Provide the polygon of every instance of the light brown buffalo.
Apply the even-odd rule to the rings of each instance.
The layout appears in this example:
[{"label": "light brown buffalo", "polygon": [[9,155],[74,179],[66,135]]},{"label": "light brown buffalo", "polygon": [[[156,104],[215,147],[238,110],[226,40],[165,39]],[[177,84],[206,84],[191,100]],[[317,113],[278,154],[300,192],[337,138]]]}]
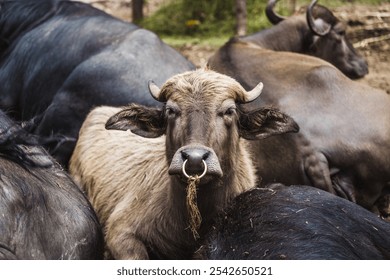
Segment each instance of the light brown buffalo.
[{"label": "light brown buffalo", "polygon": [[217,212],[226,206],[229,201],[243,191],[255,186],[256,180],[252,162],[247,149],[247,139],[260,139],[276,134],[298,131],[298,127],[290,117],[273,108],[261,108],[246,114],[241,111],[242,104],[256,99],[262,90],[262,83],[247,93],[234,79],[210,70],[197,70],[177,75],[168,80],[160,89],[154,84],[149,85],[152,95],[164,104],[163,108],[149,107],[133,104],[121,110],[107,107],[97,108],[91,112],[82,126],[74,154],[71,159],[70,172],[75,179],[86,192],[96,210],[104,229],[108,250],[114,259],[145,259],[149,258],[180,259],[190,258],[199,244],[189,227],[189,213],[186,206],[188,183],[184,173],[192,178],[203,173],[198,183],[196,203],[202,218],[200,226],[197,230],[200,238],[207,232]]}]

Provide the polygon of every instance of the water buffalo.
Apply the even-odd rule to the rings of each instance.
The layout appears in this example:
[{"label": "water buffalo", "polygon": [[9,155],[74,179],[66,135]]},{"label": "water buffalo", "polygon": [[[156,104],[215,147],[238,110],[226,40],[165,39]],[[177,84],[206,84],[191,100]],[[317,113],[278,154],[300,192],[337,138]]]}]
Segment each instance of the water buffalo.
[{"label": "water buffalo", "polygon": [[[252,88],[259,79],[264,83],[263,96],[244,108],[249,111],[262,106],[273,106],[288,114],[298,123],[301,131],[297,134],[287,134],[252,142],[250,149],[255,156],[254,161],[263,184],[278,182],[288,185],[311,185],[339,195],[376,212],[380,211],[383,216],[388,216],[388,206],[381,204],[378,210],[378,202],[389,192],[390,170],[390,98],[385,92],[351,80],[330,63],[315,57],[291,52],[282,52],[266,49],[259,45],[250,36],[230,41],[220,49],[209,59],[209,67],[216,71],[232,76],[247,89]],[[266,37],[275,45],[285,37],[281,36]]]},{"label": "water buffalo", "polygon": [[[318,57],[332,64],[350,78],[355,79],[365,76],[368,72],[368,68],[366,60],[360,55],[357,52],[347,38],[346,29],[346,25],[337,18],[330,10],[323,6],[316,4],[318,0],[314,0],[308,7],[305,15],[296,15],[286,18],[275,13],[273,9],[278,0],[270,0],[266,8],[266,14],[270,22],[274,24],[273,27],[240,39],[246,42],[251,42],[265,49],[286,52],[293,52]],[[282,53],[280,59],[284,59]]]},{"label": "water buffalo", "polygon": [[61,0],[16,0],[16,1],[0,1],[0,109],[5,110],[18,120],[28,120],[36,116],[37,127],[31,132],[42,136],[61,135],[68,137],[68,141],[58,147],[54,145],[45,146],[61,164],[66,167],[77,138],[79,129],[88,112],[94,107],[100,105],[120,106],[135,102],[147,105],[158,105],[148,93],[147,84],[148,79],[152,79],[159,85],[174,74],[194,69],[194,65],[173,49],[164,43],[153,33],[130,23],[119,20],[87,4]]},{"label": "water buffalo", "polygon": [[103,259],[103,235],[96,215],[86,197],[73,181],[41,146],[36,145],[41,141],[33,135],[28,134],[25,130],[10,119],[4,112],[0,111],[0,259],[22,259],[26,260],[35,259]]},{"label": "water buffalo", "polygon": [[246,149],[248,139],[252,140],[267,137],[276,134],[297,131],[298,127],[292,119],[279,111],[271,108],[260,108],[244,115],[240,109],[243,103],[250,102],[260,94],[262,85],[258,85],[248,93],[236,81],[224,75],[208,70],[200,69],[173,76],[160,89],[154,84],[149,85],[152,95],[165,105],[161,108],[133,104],[121,110],[117,108],[103,107],[96,108],[89,114],[80,130],[80,135],[70,162],[70,173],[87,194],[103,225],[109,252],[114,259],[143,259],[147,258],[184,259],[191,258],[198,245],[198,237],[202,237],[208,230],[213,218],[234,196],[255,185],[256,180],[254,168]]},{"label": "water buffalo", "polygon": [[318,189],[307,186],[285,186],[278,183],[264,188],[256,188],[239,195],[233,201],[220,216],[217,222],[208,235],[204,245],[196,254],[196,258],[215,259],[291,259],[297,260],[320,259],[324,260],[335,259],[366,259],[390,259],[390,223],[382,220],[372,213],[356,204]]}]

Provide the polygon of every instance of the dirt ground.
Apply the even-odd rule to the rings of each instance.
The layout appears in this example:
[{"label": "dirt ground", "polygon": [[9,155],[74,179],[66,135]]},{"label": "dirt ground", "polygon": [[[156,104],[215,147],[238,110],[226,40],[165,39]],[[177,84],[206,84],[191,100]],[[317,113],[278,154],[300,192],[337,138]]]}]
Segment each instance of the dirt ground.
[{"label": "dirt ground", "polygon": [[349,25],[347,33],[349,38],[353,42],[356,49],[367,59],[369,66],[369,74],[360,81],[370,84],[372,87],[382,88],[390,94],[390,3],[386,3],[378,6],[366,6],[362,5],[346,6],[336,9],[334,12],[337,16]]},{"label": "dirt ground", "polygon": [[[355,5],[349,4],[333,10],[336,16],[348,24],[347,34],[357,50],[367,59],[369,66],[369,74],[359,81],[384,90],[390,94],[390,3],[384,3],[378,6],[362,5]],[[218,47],[214,47],[203,44],[187,44],[177,49],[198,67],[204,66],[211,55],[215,52]],[[131,0],[114,0],[108,1],[82,0],[82,1],[91,3],[97,7],[120,18],[127,20],[131,18]],[[145,15],[151,14],[161,5],[166,4],[169,0],[148,0],[145,5]]]}]

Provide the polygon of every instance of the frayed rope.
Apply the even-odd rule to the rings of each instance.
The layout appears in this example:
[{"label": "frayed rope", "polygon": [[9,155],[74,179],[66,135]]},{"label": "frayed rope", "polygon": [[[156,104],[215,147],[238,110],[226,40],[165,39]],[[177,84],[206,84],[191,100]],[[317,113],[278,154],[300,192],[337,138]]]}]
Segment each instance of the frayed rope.
[{"label": "frayed rope", "polygon": [[193,235],[195,240],[199,238],[198,230],[201,224],[202,220],[200,212],[197,205],[197,187],[200,181],[200,179],[198,175],[194,175],[196,176],[189,176],[187,182],[188,183],[187,190],[187,196],[186,203],[187,209],[190,219],[190,223],[189,227]]}]

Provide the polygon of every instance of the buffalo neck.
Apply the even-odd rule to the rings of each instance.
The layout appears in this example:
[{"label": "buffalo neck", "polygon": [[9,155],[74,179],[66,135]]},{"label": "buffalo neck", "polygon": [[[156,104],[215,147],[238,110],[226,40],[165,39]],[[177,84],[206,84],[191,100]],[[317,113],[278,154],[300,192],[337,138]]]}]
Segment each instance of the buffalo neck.
[{"label": "buffalo neck", "polygon": [[[202,222],[198,231],[199,239],[194,238],[193,234],[189,228],[189,215],[186,207],[187,187],[187,182],[178,176],[169,176],[170,184],[164,203],[159,204],[161,207],[158,216],[155,216],[156,227],[155,238],[160,239],[161,242],[155,242],[159,247],[149,248],[151,254],[156,257],[161,258],[167,258],[186,259],[191,258],[193,253],[200,246],[199,242],[211,226],[218,213],[227,206],[228,202],[241,192],[254,186],[255,182],[254,177],[254,172],[252,167],[237,161],[239,165],[235,171],[230,172],[226,172],[222,178],[216,178],[204,183],[200,183],[197,190],[197,204],[202,218]],[[245,178],[239,178],[240,174],[245,174]],[[174,228],[175,236],[171,235]],[[170,244],[170,246],[164,246],[164,244]],[[245,153],[245,160],[247,156]]]},{"label": "buffalo neck", "polygon": [[263,30],[254,34],[241,38],[242,41],[254,43],[262,48],[277,51],[281,51],[301,53],[306,53],[308,48],[312,43],[312,38],[311,33],[309,29],[305,20],[300,18],[296,18],[293,20],[287,20],[283,21],[276,25],[268,29]]},{"label": "buffalo neck", "polygon": [[[223,209],[235,196],[244,191],[255,186],[256,182],[255,172],[247,146],[248,142],[240,138],[234,152],[224,151],[228,154],[233,155],[221,161],[221,165],[223,172],[223,177],[208,179],[204,182],[200,181],[197,190],[197,203],[202,219],[201,229],[207,226],[217,213]],[[170,218],[170,220],[180,221],[186,229],[188,225],[188,215],[186,205],[187,190],[188,183],[179,176],[170,176],[170,186],[168,196],[169,205],[166,210],[166,214],[170,217],[175,217],[175,219]]]}]

